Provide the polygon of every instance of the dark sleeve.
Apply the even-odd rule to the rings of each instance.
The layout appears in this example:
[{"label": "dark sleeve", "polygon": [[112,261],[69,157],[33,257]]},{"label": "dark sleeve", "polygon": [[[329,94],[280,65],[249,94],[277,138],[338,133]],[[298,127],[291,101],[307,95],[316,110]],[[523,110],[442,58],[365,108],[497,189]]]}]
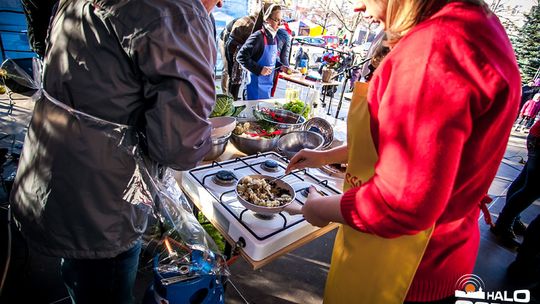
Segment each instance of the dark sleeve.
[{"label": "dark sleeve", "polygon": [[257,63],[262,55],[264,47],[264,42],[262,33],[259,31],[250,35],[246,42],[241,48],[238,53],[236,60],[245,68],[256,75],[260,75],[263,67]]},{"label": "dark sleeve", "polygon": [[281,36],[278,38],[284,40],[281,45],[279,61],[280,61],[281,65],[289,66],[289,58],[292,40],[291,36],[287,33],[284,33],[286,34]]},{"label": "dark sleeve", "polygon": [[145,114],[146,123],[145,130],[150,158],[166,166],[181,170],[193,168],[207,153],[211,148],[210,134],[211,128],[208,117],[215,102],[214,69],[216,54],[213,33],[213,25],[209,16],[197,15],[165,16],[155,22],[143,33],[132,41],[132,55],[143,76],[144,97],[151,104]]},{"label": "dark sleeve", "polygon": [[57,1],[58,0],[41,0],[37,1],[27,0],[22,0],[21,3],[23,7],[27,22],[27,32],[30,45],[33,51],[37,53],[40,57],[44,57],[46,46],[46,38],[51,16],[52,16],[53,8]]}]

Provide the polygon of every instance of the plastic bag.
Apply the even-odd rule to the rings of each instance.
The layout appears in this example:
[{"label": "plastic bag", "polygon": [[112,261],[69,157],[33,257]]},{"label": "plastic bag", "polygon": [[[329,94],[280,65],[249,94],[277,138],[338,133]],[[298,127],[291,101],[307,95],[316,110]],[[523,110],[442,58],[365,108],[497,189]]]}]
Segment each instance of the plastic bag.
[{"label": "plastic bag", "polygon": [[[159,230],[149,239],[145,239],[147,245],[151,244],[157,248],[154,261],[156,274],[162,274],[161,279],[180,276],[197,277],[210,276],[223,279],[230,275],[224,258],[213,240],[198,222],[189,203],[173,177],[173,173],[168,169],[161,170],[158,175],[154,167],[148,165],[148,160],[143,154],[139,145],[143,138],[133,127],[108,121],[74,109],[52,97],[42,89],[39,73],[34,79],[13,61],[9,59],[2,64],[2,78],[13,82],[26,91],[34,91],[33,98],[36,102],[35,111],[47,111],[43,113],[34,112],[34,116],[41,115],[43,119],[49,119],[49,128],[56,128],[55,132],[70,132],[69,128],[73,125],[87,132],[93,132],[113,142],[120,151],[132,157],[135,163],[135,168],[131,178],[123,194],[123,201],[138,207],[143,214],[153,214],[157,219]],[[33,68],[41,72],[41,68],[38,63]]]}]

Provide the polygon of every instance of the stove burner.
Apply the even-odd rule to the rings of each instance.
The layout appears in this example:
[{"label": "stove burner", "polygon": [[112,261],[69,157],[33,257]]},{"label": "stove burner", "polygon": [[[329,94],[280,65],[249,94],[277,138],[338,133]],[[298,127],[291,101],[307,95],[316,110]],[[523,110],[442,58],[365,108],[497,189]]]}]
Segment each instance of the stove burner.
[{"label": "stove burner", "polygon": [[259,219],[264,220],[270,220],[274,218],[275,214],[268,214],[254,213],[254,216]]},{"label": "stove burner", "polygon": [[309,194],[309,187],[305,187],[307,188],[304,188],[300,191],[301,195],[302,195],[307,198]]},{"label": "stove burner", "polygon": [[220,170],[214,175],[213,180],[216,184],[223,186],[227,186],[231,185],[235,182],[236,178],[233,172],[226,170]]},{"label": "stove burner", "polygon": [[261,164],[261,168],[266,171],[271,172],[275,172],[279,170],[279,167],[277,162],[273,160],[266,160]]}]

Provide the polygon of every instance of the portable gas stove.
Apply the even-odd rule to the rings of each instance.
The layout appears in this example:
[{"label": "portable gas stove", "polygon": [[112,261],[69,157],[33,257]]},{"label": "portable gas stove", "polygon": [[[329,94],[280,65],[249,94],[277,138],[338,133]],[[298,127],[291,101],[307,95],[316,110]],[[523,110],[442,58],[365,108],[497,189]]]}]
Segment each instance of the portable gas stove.
[{"label": "portable gas stove", "polygon": [[[240,254],[251,264],[254,269],[261,267],[276,258],[336,228],[337,224],[332,224],[322,228],[312,226],[300,215],[291,215],[284,211],[272,216],[258,214],[245,208],[237,199],[235,191],[236,182],[244,176],[255,174],[262,174],[275,177],[283,175],[288,162],[285,158],[274,152],[265,153],[221,162],[214,162],[209,165],[202,166],[183,173],[182,182],[182,188],[191,201],[220,232],[230,244],[235,244],[240,250]],[[296,197],[293,203],[300,207],[304,204],[307,196],[307,188],[312,185],[323,195],[332,195],[342,193],[337,189],[340,181],[330,177],[315,169],[301,171],[285,176],[282,180],[290,184],[296,192]]]}]

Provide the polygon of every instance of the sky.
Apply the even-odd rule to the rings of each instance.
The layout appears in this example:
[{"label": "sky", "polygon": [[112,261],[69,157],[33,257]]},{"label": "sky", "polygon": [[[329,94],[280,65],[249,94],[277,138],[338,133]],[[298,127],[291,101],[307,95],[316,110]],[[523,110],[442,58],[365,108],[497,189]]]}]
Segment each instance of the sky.
[{"label": "sky", "polygon": [[513,0],[511,2],[516,4],[514,5],[519,5],[523,6],[524,10],[528,12],[532,6],[536,3],[538,2],[534,0]]},{"label": "sky", "polygon": [[[502,0],[504,1],[506,5],[512,5],[510,6],[518,5],[522,6],[524,12],[528,12],[533,5],[539,1],[535,0]],[[490,3],[494,2],[498,0],[484,0],[489,4],[492,4]]]},{"label": "sky", "polygon": [[499,17],[505,17],[512,21],[518,28],[522,26],[525,20],[524,13],[529,13],[532,6],[538,4],[539,0],[484,0],[487,4],[491,4],[498,1],[501,1],[501,4],[505,7],[510,7],[519,6],[519,13],[510,13],[513,11],[508,10],[498,11],[497,13]]}]

